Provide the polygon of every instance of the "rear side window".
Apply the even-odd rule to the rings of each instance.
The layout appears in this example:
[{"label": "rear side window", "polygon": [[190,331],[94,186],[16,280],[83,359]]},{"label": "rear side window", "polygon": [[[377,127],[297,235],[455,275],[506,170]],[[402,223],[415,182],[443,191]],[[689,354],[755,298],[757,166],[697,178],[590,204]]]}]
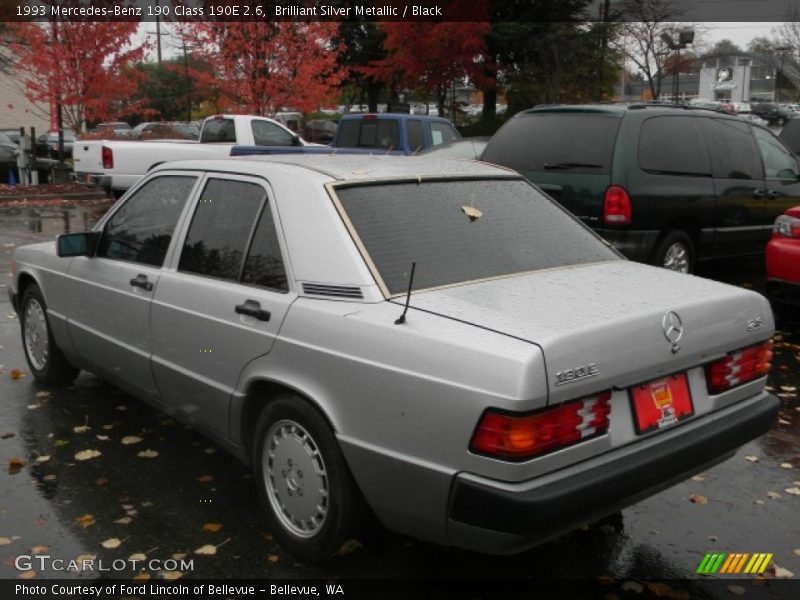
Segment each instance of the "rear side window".
[{"label": "rear side window", "polygon": [[260,120],[254,120],[251,124],[252,131],[255,145],[262,146],[291,146],[294,142],[294,136],[281,127],[268,121]]},{"label": "rear side window", "polygon": [[414,289],[423,289],[536,270],[592,262],[618,259],[617,254],[581,225],[554,201],[540,193],[526,181],[518,179],[486,179],[478,180],[427,181],[410,183],[376,184],[337,188],[336,193],[345,212],[390,293],[394,295],[403,293],[407,288],[411,263],[416,262]]},{"label": "rear side window", "polygon": [[660,116],[647,119],[642,123],[639,138],[638,160],[641,169],[655,173],[670,175],[711,176],[711,168],[705,139],[701,131],[699,118],[684,116]]},{"label": "rear side window", "polygon": [[159,176],[145,183],[118,209],[105,226],[96,255],[107,258],[135,262],[158,267],[162,265],[178,220],[186,202],[196,182],[196,177],[178,176]]},{"label": "rear side window", "polygon": [[197,205],[184,245],[178,269],[190,273],[234,281],[239,280],[248,243],[257,217],[266,198],[265,188],[255,184],[232,180],[210,179],[207,184]]},{"label": "rear side window", "polygon": [[749,127],[747,123],[726,119],[702,118],[700,121],[705,131],[711,152],[711,158],[714,177],[724,179],[762,179],[762,169],[757,148]]},{"label": "rear side window", "polygon": [[232,119],[220,118],[216,118],[205,121],[202,131],[200,143],[236,143],[235,125]]},{"label": "rear side window", "polygon": [[253,238],[243,271],[242,278],[243,283],[284,291],[288,291],[287,277],[280,249],[274,220],[269,205],[263,208],[261,217]]},{"label": "rear side window", "polygon": [[421,122],[418,120],[409,120],[407,123],[409,146],[412,153],[416,152],[425,147],[423,130]]},{"label": "rear side window", "polygon": [[388,151],[400,149],[400,140],[398,122],[392,119],[376,119],[356,119],[341,122],[339,126],[339,134],[337,146],[342,147],[351,147],[374,148]]},{"label": "rear side window", "polygon": [[524,172],[541,171],[561,171],[572,173],[609,174],[614,146],[621,120],[618,116],[590,113],[561,112],[525,115],[512,119],[493,136],[483,154],[482,160]]}]

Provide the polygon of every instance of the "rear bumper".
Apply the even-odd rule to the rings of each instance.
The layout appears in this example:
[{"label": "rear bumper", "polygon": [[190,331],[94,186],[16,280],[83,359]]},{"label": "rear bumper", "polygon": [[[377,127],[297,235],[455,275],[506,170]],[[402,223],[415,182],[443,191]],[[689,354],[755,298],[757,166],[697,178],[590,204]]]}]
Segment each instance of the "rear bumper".
[{"label": "rear bumper", "polygon": [[777,397],[764,393],[686,424],[552,474],[517,484],[508,484],[468,474],[460,474],[455,479],[451,494],[448,531],[450,544],[498,554],[514,553],[538,544],[600,518],[681,481],[695,473],[728,457],[740,446],[766,432],[777,417],[779,403]]},{"label": "rear bumper", "polygon": [[81,173],[76,175],[76,176],[80,182],[92,186],[96,186],[108,191],[112,190],[112,177],[107,175],[90,173]]}]

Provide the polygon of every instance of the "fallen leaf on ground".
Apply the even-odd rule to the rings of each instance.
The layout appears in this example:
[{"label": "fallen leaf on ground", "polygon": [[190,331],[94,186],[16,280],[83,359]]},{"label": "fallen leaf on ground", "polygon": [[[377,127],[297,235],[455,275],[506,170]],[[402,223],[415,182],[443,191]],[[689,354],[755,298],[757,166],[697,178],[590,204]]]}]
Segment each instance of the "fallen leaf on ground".
[{"label": "fallen leaf on ground", "polygon": [[202,528],[202,531],[205,532],[215,533],[221,530],[223,526],[219,523],[205,523]]},{"label": "fallen leaf on ground", "polygon": [[793,467],[794,466],[790,463],[786,462],[782,463],[781,463],[780,467],[784,469],[792,469]]},{"label": "fallen leaf on ground", "polygon": [[148,449],[138,453],[137,456],[143,458],[154,458],[158,456],[158,452],[150,449]]},{"label": "fallen leaf on ground", "polygon": [[206,555],[215,555],[217,551],[217,547],[212,544],[207,544],[195,550],[195,554]]},{"label": "fallen leaf on ground", "polygon": [[27,405],[27,408],[30,410],[35,410],[41,408],[41,404],[35,403],[37,404],[33,404]]},{"label": "fallen leaf on ground", "polygon": [[800,548],[798,549],[793,550],[793,552],[796,556],[800,556]]},{"label": "fallen leaf on ground", "polygon": [[57,447],[61,447],[67,445],[69,442],[65,440],[59,439],[58,439],[54,441],[54,446]]},{"label": "fallen leaf on ground", "polygon": [[773,562],[769,566],[768,570],[774,577],[779,578],[792,578],[794,575],[794,573],[784,568],[779,566]]},{"label": "fallen leaf on ground", "polygon": [[15,474],[19,472],[25,465],[25,461],[20,458],[16,457],[12,457],[9,461],[9,474]]},{"label": "fallen leaf on ground", "polygon": [[24,375],[24,374],[20,369],[14,368],[9,373],[10,378],[13,380],[17,380],[25,376]]},{"label": "fallen leaf on ground", "polygon": [[44,462],[49,461],[51,457],[48,455],[40,455],[35,459],[37,463],[38,462]]},{"label": "fallen leaf on ground", "polygon": [[88,449],[76,453],[74,456],[75,460],[82,461],[89,460],[97,457],[103,454],[99,451],[90,449]]},{"label": "fallen leaf on ground", "polygon": [[150,579],[151,575],[148,573],[144,572],[140,572],[140,573],[133,577],[132,579],[135,581],[146,581]]},{"label": "fallen leaf on ground", "polygon": [[144,553],[134,553],[128,557],[129,562],[130,561],[144,561],[148,558],[147,557]]},{"label": "fallen leaf on ground", "polygon": [[162,579],[171,580],[175,580],[184,576],[183,572],[179,571],[161,571],[159,575]]},{"label": "fallen leaf on ground", "polygon": [[344,556],[350,554],[358,549],[363,547],[363,545],[360,541],[353,539],[347,539],[342,545],[337,552],[337,555]]},{"label": "fallen leaf on ground", "polygon": [[132,517],[128,516],[120,518],[114,521],[114,523],[126,525],[131,523],[133,521]]},{"label": "fallen leaf on ground", "polygon": [[108,437],[110,436],[97,434],[96,437],[99,441],[107,441],[111,438]]},{"label": "fallen leaf on ground", "polygon": [[177,561],[184,559],[187,555],[186,553],[174,553],[171,558]]},{"label": "fallen leaf on ground", "polygon": [[785,491],[786,493],[797,496],[800,496],[800,487],[793,487],[791,488],[786,488]]},{"label": "fallen leaf on ground", "polygon": [[203,483],[213,482],[214,481],[214,477],[210,475],[204,475],[202,476],[197,478],[197,481]]},{"label": "fallen leaf on ground", "polygon": [[95,484],[98,486],[103,486],[108,484],[109,480],[106,478],[98,478],[97,480],[96,478]]},{"label": "fallen leaf on ground", "polygon": [[15,578],[22,579],[32,579],[36,577],[37,575],[36,571],[32,570],[22,572]]},{"label": "fallen leaf on ground", "polygon": [[768,491],[767,493],[767,497],[771,499],[777,499],[781,498],[781,495],[779,493],[772,491]]},{"label": "fallen leaf on ground", "polygon": [[49,548],[48,546],[42,545],[38,545],[36,546],[35,546],[30,549],[30,553],[34,555],[43,554],[47,552],[48,552]]},{"label": "fallen leaf on ground", "polygon": [[95,523],[96,521],[93,515],[87,513],[80,517],[76,519],[76,523],[80,525],[84,528],[87,528]]},{"label": "fallen leaf on ground", "polygon": [[755,456],[746,456],[745,459],[746,460],[754,463],[759,461],[759,457]]},{"label": "fallen leaf on ground", "polygon": [[123,541],[118,538],[109,538],[101,543],[101,547],[102,546],[107,549],[114,549],[120,546]]},{"label": "fallen leaf on ground", "polygon": [[50,399],[52,395],[50,391],[42,390],[44,391],[41,391],[37,392],[35,396],[38,398],[43,398]]},{"label": "fallen leaf on ground", "polygon": [[268,556],[267,560],[271,563],[275,563],[279,562],[280,558],[279,556],[275,554],[272,554]]},{"label": "fallen leaf on ground", "polygon": [[746,591],[744,587],[736,585],[731,585],[727,586],[727,588],[730,593],[737,595],[742,595],[746,593]]},{"label": "fallen leaf on ground", "polygon": [[43,477],[43,481],[48,481],[46,482],[54,481],[57,479],[56,475],[52,474],[49,474]]},{"label": "fallen leaf on ground", "polygon": [[91,430],[91,427],[87,425],[82,425],[84,426],[77,426],[73,428],[73,432],[80,434],[85,433]]},{"label": "fallen leaf on ground", "polygon": [[137,436],[126,436],[122,438],[121,443],[124,445],[130,445],[140,443],[142,440],[142,438]]},{"label": "fallen leaf on ground", "polygon": [[689,496],[689,500],[693,503],[701,505],[705,505],[709,502],[708,498],[702,495],[698,494],[693,494]]},{"label": "fallen leaf on ground", "polygon": [[632,581],[628,581],[623,583],[621,587],[622,591],[630,591],[637,594],[641,594],[644,590],[644,587],[640,584],[636,582]]},{"label": "fallen leaf on ground", "polygon": [[8,537],[0,537],[0,546],[12,544],[12,540]]}]

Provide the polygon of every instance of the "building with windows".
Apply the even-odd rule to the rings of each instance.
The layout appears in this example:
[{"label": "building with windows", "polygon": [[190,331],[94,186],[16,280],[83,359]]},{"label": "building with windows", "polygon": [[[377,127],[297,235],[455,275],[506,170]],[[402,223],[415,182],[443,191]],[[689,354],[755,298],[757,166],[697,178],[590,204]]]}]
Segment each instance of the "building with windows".
[{"label": "building with windows", "polygon": [[800,91],[800,70],[783,54],[772,55],[745,53],[736,54],[709,54],[700,58],[700,71],[698,97],[702,99],[732,102],[787,102],[796,100]]}]

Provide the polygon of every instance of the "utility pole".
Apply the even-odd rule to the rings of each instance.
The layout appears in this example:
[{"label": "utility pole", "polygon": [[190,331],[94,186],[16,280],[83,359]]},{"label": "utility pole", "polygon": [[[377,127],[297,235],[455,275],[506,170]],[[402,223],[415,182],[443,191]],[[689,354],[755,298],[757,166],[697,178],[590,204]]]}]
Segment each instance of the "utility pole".
[{"label": "utility pole", "polygon": [[161,40],[162,34],[161,30],[160,7],[160,0],[156,0],[156,18],[155,22],[156,26],[156,32],[149,31],[146,33],[156,35],[157,43],[157,62],[160,66],[162,62],[162,45]]},{"label": "utility pole", "polygon": [[188,52],[193,50],[193,46],[189,45],[188,46],[185,41],[182,44],[184,59],[185,74],[187,83],[187,122],[191,122],[192,118],[191,109],[192,111],[192,81],[189,73]]}]

